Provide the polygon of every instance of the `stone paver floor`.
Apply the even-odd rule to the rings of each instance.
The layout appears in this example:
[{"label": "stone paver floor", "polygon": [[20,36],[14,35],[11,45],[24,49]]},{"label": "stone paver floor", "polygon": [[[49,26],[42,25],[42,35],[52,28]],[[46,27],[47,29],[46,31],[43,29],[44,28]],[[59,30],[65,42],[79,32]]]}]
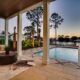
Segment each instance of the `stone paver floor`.
[{"label": "stone paver floor", "polygon": [[[37,66],[30,67],[26,66],[22,67],[18,67],[16,68],[15,66],[11,65],[4,66],[0,66],[0,80],[10,80],[8,79],[14,80],[41,80],[39,79],[44,80],[80,80],[80,68],[77,64],[69,62],[59,62],[55,60],[50,60],[48,65],[46,66],[41,65],[42,59],[41,57],[37,57],[37,56],[32,53],[34,53],[39,51],[43,49],[40,48],[35,48],[33,49],[24,50],[23,52],[23,56],[22,59],[28,59],[26,60],[33,59],[36,65]],[[32,79],[31,78],[30,76],[32,76]],[[34,63],[33,64],[34,66]]]}]

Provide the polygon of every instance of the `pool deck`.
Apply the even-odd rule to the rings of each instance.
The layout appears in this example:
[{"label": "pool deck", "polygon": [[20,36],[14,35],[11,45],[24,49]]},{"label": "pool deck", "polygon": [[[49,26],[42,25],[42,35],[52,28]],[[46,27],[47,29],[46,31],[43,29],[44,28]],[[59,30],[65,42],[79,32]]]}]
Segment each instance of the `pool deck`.
[{"label": "pool deck", "polygon": [[33,49],[23,50],[23,59],[28,59],[30,58],[34,60],[35,66],[31,67],[27,66],[21,67],[16,67],[18,68],[14,70],[15,66],[11,65],[4,66],[0,66],[0,80],[80,80],[80,68],[77,64],[70,62],[59,62],[55,60],[53,60],[53,59],[48,62],[48,65],[43,65],[41,64],[42,60],[41,57],[37,57],[37,56],[32,53],[34,53],[42,50],[42,48],[35,48]]},{"label": "pool deck", "polygon": [[57,62],[55,61],[49,61],[51,62],[47,65],[41,65],[40,61],[37,60],[36,64],[37,62],[37,66],[30,68],[27,70],[26,70],[23,72],[14,77],[15,78],[9,79],[12,80],[80,80],[80,68],[76,65],[72,63],[57,64]]}]

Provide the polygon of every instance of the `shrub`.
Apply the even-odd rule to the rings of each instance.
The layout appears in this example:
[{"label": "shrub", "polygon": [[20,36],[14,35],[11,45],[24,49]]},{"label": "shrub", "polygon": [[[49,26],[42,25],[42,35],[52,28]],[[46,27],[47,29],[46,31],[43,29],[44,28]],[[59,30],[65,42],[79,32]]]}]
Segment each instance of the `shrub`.
[{"label": "shrub", "polygon": [[30,40],[24,40],[26,41],[22,41],[22,48],[24,49],[28,48],[32,48],[32,41]]},{"label": "shrub", "polygon": [[5,51],[6,56],[7,55],[9,54],[10,48],[11,47],[7,46],[5,48],[6,53]]},{"label": "shrub", "polygon": [[5,39],[0,39],[0,44],[4,45],[5,43]]},{"label": "shrub", "polygon": [[[32,40],[28,39],[27,40],[23,40],[22,43],[22,49],[27,49],[32,48]],[[34,42],[34,47],[38,47],[38,41],[36,39]],[[42,44],[44,43],[40,42],[40,46],[44,45]]]},{"label": "shrub", "polygon": [[11,40],[9,40],[9,44],[10,50],[13,50],[13,41]]},{"label": "shrub", "polygon": [[34,41],[34,47],[38,47],[38,41]]}]

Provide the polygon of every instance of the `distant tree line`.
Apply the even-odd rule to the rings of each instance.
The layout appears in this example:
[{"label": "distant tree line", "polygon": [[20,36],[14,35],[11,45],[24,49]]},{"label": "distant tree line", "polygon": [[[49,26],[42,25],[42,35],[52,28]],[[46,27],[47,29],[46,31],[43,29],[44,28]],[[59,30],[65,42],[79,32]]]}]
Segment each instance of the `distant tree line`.
[{"label": "distant tree line", "polygon": [[[75,45],[77,45],[75,44],[80,42],[80,37],[75,36],[69,37],[70,36],[59,35],[57,39],[57,41],[61,43],[62,45],[63,42],[67,43],[71,42]],[[50,38],[50,43],[52,44],[55,39],[54,38]]]}]

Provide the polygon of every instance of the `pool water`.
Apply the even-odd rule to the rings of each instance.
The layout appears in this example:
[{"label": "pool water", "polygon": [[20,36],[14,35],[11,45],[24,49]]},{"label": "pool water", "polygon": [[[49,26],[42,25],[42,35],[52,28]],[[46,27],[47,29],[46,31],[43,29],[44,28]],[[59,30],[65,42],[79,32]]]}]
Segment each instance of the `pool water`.
[{"label": "pool water", "polygon": [[[64,60],[74,62],[78,62],[78,49],[66,48],[52,48],[54,49],[50,49],[49,52],[48,57],[49,55],[49,59],[51,59]],[[42,56],[43,54],[43,52],[37,52],[36,56],[37,55],[38,56]]]}]

